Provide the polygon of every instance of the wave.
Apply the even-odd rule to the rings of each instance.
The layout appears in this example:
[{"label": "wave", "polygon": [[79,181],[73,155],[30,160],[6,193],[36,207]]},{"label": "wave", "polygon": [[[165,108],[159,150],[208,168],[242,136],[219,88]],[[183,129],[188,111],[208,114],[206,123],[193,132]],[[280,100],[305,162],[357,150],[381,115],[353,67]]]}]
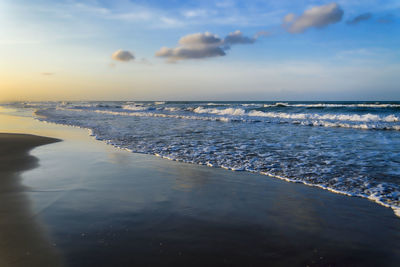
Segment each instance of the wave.
[{"label": "wave", "polygon": [[247,104],[241,104],[241,106],[246,107],[263,107],[263,105],[261,104],[249,103],[245,103]]},{"label": "wave", "polygon": [[313,108],[400,108],[400,104],[332,104],[326,103],[306,104],[293,104],[277,102],[278,103],[270,104],[264,104],[263,106],[264,108],[277,107],[294,107]]},{"label": "wave", "polygon": [[210,108],[204,108],[200,106],[194,109],[193,108],[193,112],[200,114],[214,114],[218,115],[241,116],[262,117],[283,119],[296,120],[318,120],[339,121],[362,122],[385,122],[389,123],[394,122],[399,122],[400,118],[392,114],[384,116],[369,113],[361,115],[357,114],[328,114],[306,113],[296,113],[274,112],[266,112],[254,110],[247,112],[243,109],[237,108],[228,108],[224,109]]},{"label": "wave", "polygon": [[373,114],[368,114],[360,115],[356,114],[352,115],[346,114],[325,114],[303,113],[295,113],[273,112],[251,111],[247,114],[250,116],[262,117],[275,118],[289,119],[302,120],[331,120],[342,121],[365,122],[399,122],[399,118],[393,114],[385,116],[381,116]]},{"label": "wave", "polygon": [[[143,117],[152,117],[167,118],[184,119],[193,120],[212,121],[229,122],[242,121],[242,120],[225,117],[211,117],[209,116],[205,117],[195,116],[183,115],[167,114],[151,112],[125,112],[105,110],[101,110],[67,109],[59,107],[54,110],[63,112],[93,112],[99,114],[104,114],[116,116],[120,116]],[[40,116],[52,116],[52,108],[48,109],[39,109],[35,110],[34,114]],[[69,113],[65,113],[66,116]]]},{"label": "wave", "polygon": [[124,105],[123,104],[122,109],[126,110],[137,111],[143,111],[148,110],[151,108],[147,106],[137,105],[139,104],[127,104],[129,105]]},{"label": "wave", "polygon": [[273,107],[287,107],[294,106],[292,103],[292,105],[288,103],[284,102],[276,102],[278,103],[270,104],[265,104],[262,106],[266,108]]},{"label": "wave", "polygon": [[165,110],[171,112],[175,112],[181,110],[180,108],[176,107],[166,107],[161,110]]},{"label": "wave", "polygon": [[[116,116],[151,117],[167,118],[208,121],[225,122],[260,123],[287,123],[308,126],[314,126],[336,128],[344,128],[366,130],[391,130],[400,131],[400,125],[393,125],[393,122],[398,122],[399,118],[393,115],[381,116],[369,114],[364,115],[326,114],[296,114],[273,112],[251,111],[247,113],[242,109],[236,109],[232,108],[224,109],[209,109],[198,107],[192,111],[202,116],[165,113],[161,113],[149,110],[148,107],[128,110],[126,112],[98,109],[71,109],[58,107],[57,111],[66,112],[72,111],[77,112],[93,112],[99,114],[104,114]],[[41,115],[45,113],[48,114],[45,110],[37,110],[36,114]],[[174,107],[170,107],[168,111],[177,111]],[[207,114],[216,116],[203,116]],[[260,118],[266,118],[270,120],[263,120]]]},{"label": "wave", "polygon": [[207,113],[210,114],[224,115],[241,116],[245,115],[245,110],[238,108],[228,108],[224,109],[208,108],[198,107],[194,109],[193,112],[201,114]]},{"label": "wave", "polygon": [[228,103],[215,103],[211,102],[206,104],[208,106],[229,106],[232,104]]},{"label": "wave", "polygon": [[122,107],[121,105],[113,104],[97,104],[96,107],[101,108],[122,108]]}]

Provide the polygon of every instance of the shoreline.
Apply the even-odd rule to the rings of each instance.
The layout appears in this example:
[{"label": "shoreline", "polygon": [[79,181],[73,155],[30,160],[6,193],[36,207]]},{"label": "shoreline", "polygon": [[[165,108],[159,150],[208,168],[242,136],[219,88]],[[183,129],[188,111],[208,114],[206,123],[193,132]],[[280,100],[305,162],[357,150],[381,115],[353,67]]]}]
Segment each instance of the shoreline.
[{"label": "shoreline", "polygon": [[[49,144],[62,141],[62,140],[54,138],[48,137],[39,136],[30,134],[16,133],[4,133],[0,132],[0,156],[2,159],[1,171],[5,171],[10,172],[20,171],[24,170],[24,165],[27,164],[26,168],[30,168],[28,156],[27,158],[29,151],[36,147],[43,145]],[[3,161],[10,160],[10,163],[15,163],[12,157],[20,158],[22,162],[18,163],[23,165],[19,166],[12,164],[7,164]]]},{"label": "shoreline", "polygon": [[25,134],[0,133],[0,198],[1,205],[0,210],[0,266],[62,266],[59,262],[58,254],[52,246],[41,224],[34,217],[30,209],[30,202],[25,193],[26,188],[22,185],[20,176],[21,172],[38,167],[38,159],[28,153],[36,147],[61,141],[57,139]]}]

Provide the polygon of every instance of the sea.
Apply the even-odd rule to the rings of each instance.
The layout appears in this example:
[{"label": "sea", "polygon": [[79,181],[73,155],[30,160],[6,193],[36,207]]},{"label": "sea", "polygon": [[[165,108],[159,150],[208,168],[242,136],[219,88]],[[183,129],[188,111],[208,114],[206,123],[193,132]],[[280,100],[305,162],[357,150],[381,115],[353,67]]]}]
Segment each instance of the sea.
[{"label": "sea", "polygon": [[276,178],[322,188],[337,193],[367,198],[392,209],[400,217],[400,102],[296,102],[246,101],[208,102],[140,101],[97,101],[95,102],[23,102],[3,104],[17,110],[28,111],[38,120],[46,122],[74,126],[89,129],[91,135],[97,139],[122,149],[137,153],[149,154],[170,160],[230,170],[258,173],[266,176],[266,179]]}]

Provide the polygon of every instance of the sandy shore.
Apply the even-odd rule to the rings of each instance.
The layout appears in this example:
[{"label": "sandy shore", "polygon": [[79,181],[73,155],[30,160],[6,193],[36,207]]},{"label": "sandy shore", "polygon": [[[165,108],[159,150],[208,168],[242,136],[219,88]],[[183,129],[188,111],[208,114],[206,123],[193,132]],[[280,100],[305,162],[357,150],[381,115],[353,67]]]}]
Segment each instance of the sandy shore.
[{"label": "sandy shore", "polygon": [[30,204],[24,193],[24,189],[20,182],[19,173],[37,166],[37,158],[29,155],[28,152],[35,147],[60,141],[56,139],[31,135],[0,133],[0,229],[0,266],[59,266],[59,259],[49,241],[40,226],[32,215],[29,208]]},{"label": "sandy shore", "polygon": [[[28,152],[35,147],[60,141],[59,139],[38,136],[25,134],[0,133],[0,170],[2,174],[7,173],[11,173],[18,172],[35,167],[37,160],[33,157],[28,155]],[[7,185],[3,185],[2,188]],[[4,183],[3,179],[1,182]]]},{"label": "sandy shore", "polygon": [[[289,183],[255,174],[231,171],[169,161],[152,156],[132,153],[109,146],[88,136],[85,130],[31,121],[27,118],[15,119],[13,129],[62,138],[63,142],[36,148],[30,154],[39,159],[40,166],[15,176],[16,168],[11,164],[4,164],[4,169],[14,169],[14,182],[21,204],[9,204],[10,209],[2,212],[14,220],[1,226],[9,241],[1,245],[0,259],[11,259],[26,263],[27,257],[17,251],[26,251],[26,245],[36,248],[38,258],[59,264],[57,254],[60,253],[66,266],[397,266],[400,261],[400,220],[391,210],[365,199],[353,198],[300,184]],[[13,201],[6,192],[1,192],[2,202]],[[26,166],[32,167],[38,164],[31,157]],[[24,129],[21,122],[31,125]],[[30,190],[22,190],[21,183]],[[27,157],[26,151],[18,157]],[[11,159],[7,153],[4,157]]]}]

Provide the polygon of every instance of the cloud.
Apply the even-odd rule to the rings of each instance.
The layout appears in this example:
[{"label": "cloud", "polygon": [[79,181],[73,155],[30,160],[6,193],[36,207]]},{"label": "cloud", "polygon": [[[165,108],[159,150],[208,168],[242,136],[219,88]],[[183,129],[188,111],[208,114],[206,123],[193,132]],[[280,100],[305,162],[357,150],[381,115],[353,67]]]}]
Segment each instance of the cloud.
[{"label": "cloud", "polygon": [[251,44],[256,41],[256,37],[252,38],[245,36],[239,30],[234,32],[230,33],[223,39],[216,35],[209,32],[186,35],[179,40],[179,45],[174,48],[163,47],[154,54],[158,57],[162,57],[166,58],[168,62],[176,62],[180,60],[193,59],[199,59],[213,57],[224,56],[226,55],[225,51],[230,49],[232,45],[243,44]]},{"label": "cloud", "polygon": [[325,5],[313,7],[307,10],[299,17],[291,13],[286,15],[283,20],[283,26],[291,33],[302,33],[310,28],[322,28],[327,26],[327,25],[339,22],[342,18],[344,13],[340,6],[336,3],[331,3]]},{"label": "cloud", "polygon": [[296,16],[294,15],[296,14],[290,13],[288,14],[284,17],[283,22],[286,24],[288,24],[294,21]]},{"label": "cloud", "polygon": [[183,37],[179,40],[179,46],[174,48],[163,47],[154,54],[158,57],[162,57],[167,58],[168,62],[175,62],[180,60],[191,59],[198,59],[210,57],[225,56],[224,50],[220,47],[223,43],[223,40],[216,35],[208,32],[203,33],[198,33],[187,35]]},{"label": "cloud", "polygon": [[239,44],[251,44],[255,42],[257,40],[254,38],[252,38],[244,36],[241,31],[237,30],[237,31],[230,33],[225,37],[224,42],[225,45],[228,46]]},{"label": "cloud", "polygon": [[365,13],[361,14],[346,22],[349,25],[355,25],[363,21],[366,21],[372,18],[372,14],[370,13]]},{"label": "cloud", "polygon": [[193,46],[200,47],[212,45],[218,45],[223,41],[216,35],[206,32],[204,33],[197,33],[188,35],[183,37],[179,40],[179,44],[185,46]]},{"label": "cloud", "polygon": [[114,52],[111,57],[114,60],[119,61],[128,62],[135,59],[134,55],[131,52],[124,50],[121,49]]},{"label": "cloud", "polygon": [[162,47],[156,54],[157,57],[164,57],[168,59],[168,62],[175,62],[180,60],[191,59],[198,59],[210,57],[225,56],[226,54],[222,48],[216,47],[207,46],[202,48],[194,48],[190,47],[188,48],[182,47],[172,48]]}]

